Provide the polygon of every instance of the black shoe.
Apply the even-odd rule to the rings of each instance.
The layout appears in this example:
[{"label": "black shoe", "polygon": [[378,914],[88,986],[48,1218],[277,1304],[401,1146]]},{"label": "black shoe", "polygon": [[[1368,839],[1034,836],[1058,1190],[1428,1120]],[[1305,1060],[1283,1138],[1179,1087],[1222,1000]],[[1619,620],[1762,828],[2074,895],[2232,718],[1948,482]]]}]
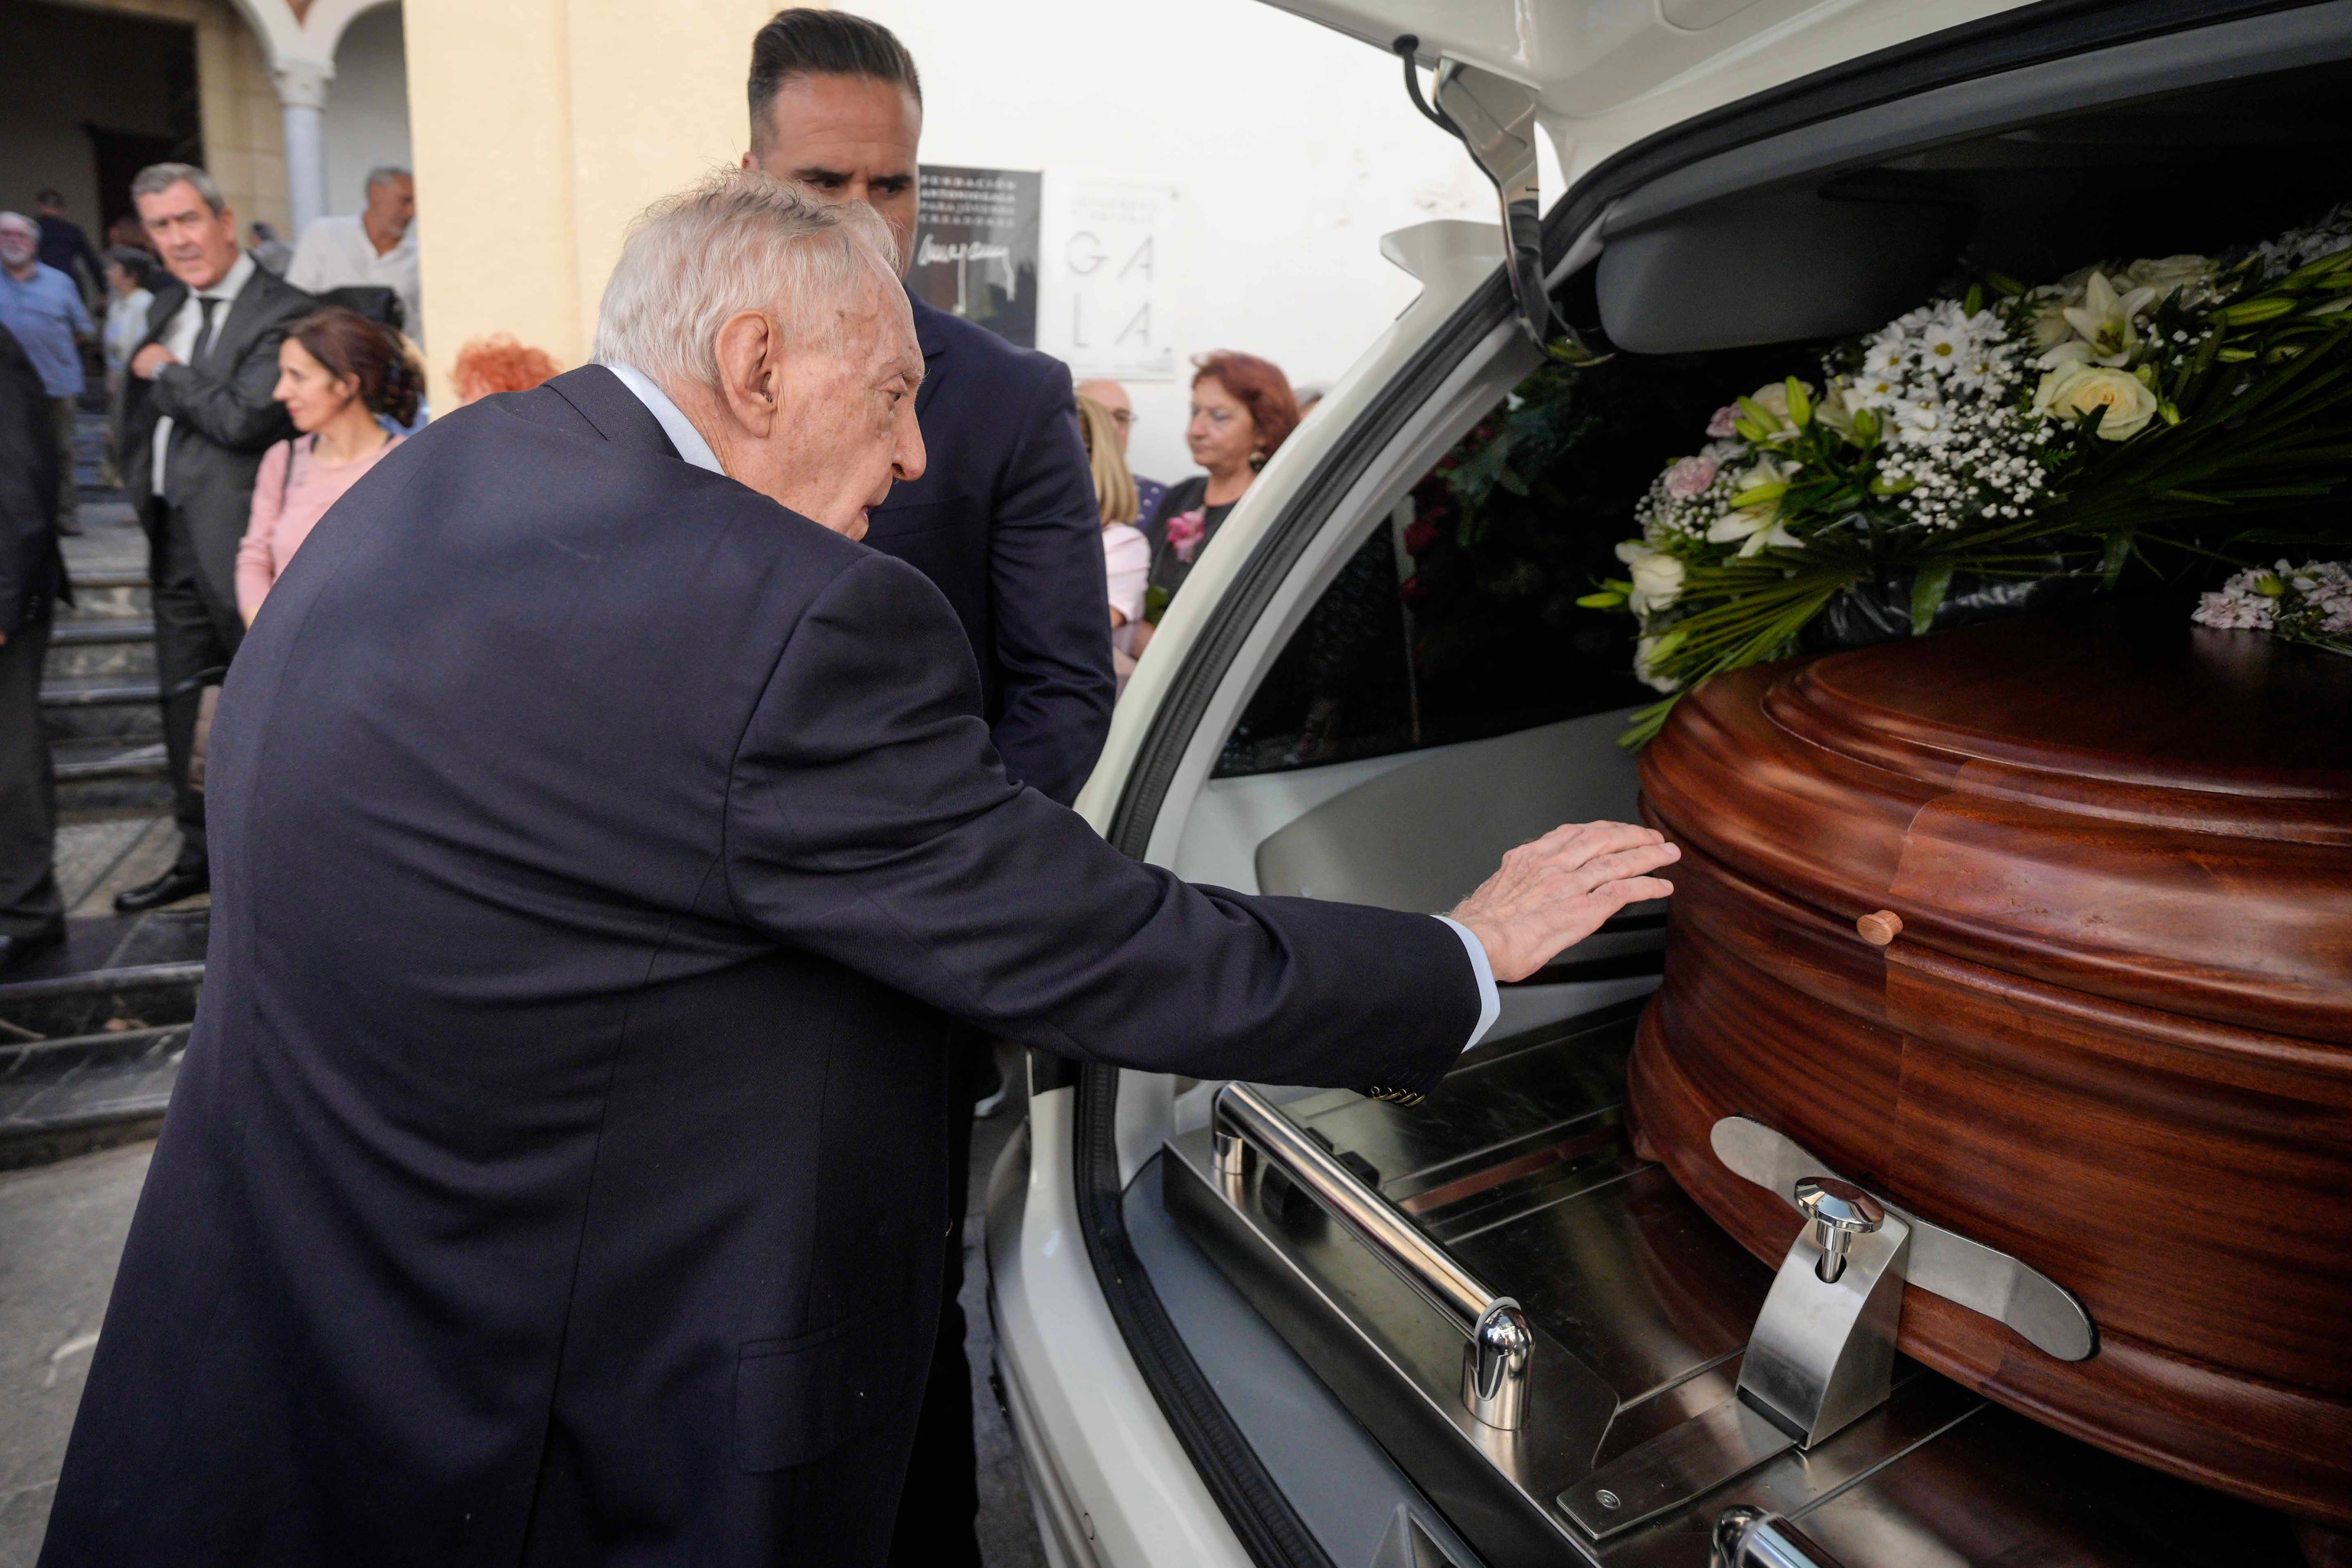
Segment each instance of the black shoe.
[{"label": "black shoe", "polygon": [[114,909],[120,914],[133,914],[159,908],[209,891],[208,870],[186,871],[175,868],[150,882],[117,894],[113,901]]},{"label": "black shoe", "polygon": [[65,929],[61,927],[52,932],[30,936],[0,935],[0,977],[11,974],[27,966],[40,956],[62,946],[66,938]]},{"label": "black shoe", "polygon": [[972,1113],[975,1120],[993,1118],[1002,1110],[1007,1098],[1008,1085],[1001,1067],[994,1060],[992,1052],[987,1065],[988,1077],[977,1087]]},{"label": "black shoe", "polygon": [[84,531],[77,517],[71,516],[59,516],[55,522],[55,529],[59,536],[70,538],[81,537]]}]

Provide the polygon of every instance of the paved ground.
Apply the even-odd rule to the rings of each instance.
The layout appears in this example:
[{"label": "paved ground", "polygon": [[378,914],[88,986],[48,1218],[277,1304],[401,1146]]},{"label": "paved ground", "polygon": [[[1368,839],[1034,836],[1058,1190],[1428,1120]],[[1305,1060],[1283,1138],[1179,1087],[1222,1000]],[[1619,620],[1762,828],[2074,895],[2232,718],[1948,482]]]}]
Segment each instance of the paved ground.
[{"label": "paved ground", "polygon": [[[142,1144],[0,1176],[0,1568],[30,1568],[37,1554],[55,1480],[119,1257],[152,1146]],[[1044,1562],[1014,1445],[986,1385],[993,1343],[985,1305],[986,1265],[979,1217],[990,1169],[1023,1111],[1017,1092],[1003,1114],[975,1128],[971,1207],[966,1222],[964,1306],[970,1327],[967,1347],[974,1371],[982,1552],[989,1568],[1040,1568]]]},{"label": "paved ground", "polygon": [[29,1568],[37,1555],[55,1479],[152,1145],[139,1145],[0,1176],[0,1568]]}]

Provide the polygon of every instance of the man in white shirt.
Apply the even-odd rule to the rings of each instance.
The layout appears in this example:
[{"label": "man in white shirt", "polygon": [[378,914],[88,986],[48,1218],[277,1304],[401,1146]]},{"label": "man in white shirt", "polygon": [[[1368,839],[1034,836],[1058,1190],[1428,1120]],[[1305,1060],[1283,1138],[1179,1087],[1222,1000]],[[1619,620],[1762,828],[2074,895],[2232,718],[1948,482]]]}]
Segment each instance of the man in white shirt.
[{"label": "man in white shirt", "polygon": [[156,288],[143,340],[131,355],[117,439],[125,488],[149,535],[161,698],[183,845],[171,871],[115,900],[124,914],[153,908],[206,891],[209,885],[203,798],[188,777],[202,688],[218,683],[243,635],[234,593],[234,559],[249,516],[256,471],[267,448],[294,434],[283,406],[273,400],[278,347],[291,326],[318,302],[257,266],[240,247],[238,222],[208,174],[188,164],[165,163],[142,171],[132,183],[132,196],[145,231],[172,276]]},{"label": "man in white shirt", "polygon": [[305,229],[287,274],[288,281],[313,295],[352,287],[388,287],[400,298],[403,313],[402,329],[421,343],[422,327],[418,252],[415,229],[415,187],[408,170],[383,165],[369,172],[365,188],[365,210],[360,215],[320,217]]}]

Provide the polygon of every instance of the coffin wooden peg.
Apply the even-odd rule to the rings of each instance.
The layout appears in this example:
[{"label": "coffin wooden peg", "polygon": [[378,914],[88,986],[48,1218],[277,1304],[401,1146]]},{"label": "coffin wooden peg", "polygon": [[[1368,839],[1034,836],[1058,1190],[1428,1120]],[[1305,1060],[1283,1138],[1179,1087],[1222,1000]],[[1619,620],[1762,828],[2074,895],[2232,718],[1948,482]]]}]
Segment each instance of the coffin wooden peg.
[{"label": "coffin wooden peg", "polygon": [[1857,932],[1867,943],[1883,947],[1891,944],[1903,929],[1903,921],[1895,912],[1882,909],[1859,917],[1856,922]]}]

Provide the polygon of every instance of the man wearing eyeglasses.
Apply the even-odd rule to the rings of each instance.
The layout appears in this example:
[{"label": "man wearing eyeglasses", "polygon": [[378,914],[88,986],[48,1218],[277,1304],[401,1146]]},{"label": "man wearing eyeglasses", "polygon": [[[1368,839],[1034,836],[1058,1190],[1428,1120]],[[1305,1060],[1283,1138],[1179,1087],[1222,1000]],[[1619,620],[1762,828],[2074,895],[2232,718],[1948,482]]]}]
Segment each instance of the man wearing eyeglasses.
[{"label": "man wearing eyeglasses", "polygon": [[[1121,455],[1126,457],[1136,418],[1130,398],[1122,383],[1113,380],[1098,379],[1078,383],[1077,393],[1091,398],[1108,411],[1117,431]],[[1136,474],[1133,477],[1139,492],[1139,519],[1149,519],[1168,486],[1162,482]]]}]

